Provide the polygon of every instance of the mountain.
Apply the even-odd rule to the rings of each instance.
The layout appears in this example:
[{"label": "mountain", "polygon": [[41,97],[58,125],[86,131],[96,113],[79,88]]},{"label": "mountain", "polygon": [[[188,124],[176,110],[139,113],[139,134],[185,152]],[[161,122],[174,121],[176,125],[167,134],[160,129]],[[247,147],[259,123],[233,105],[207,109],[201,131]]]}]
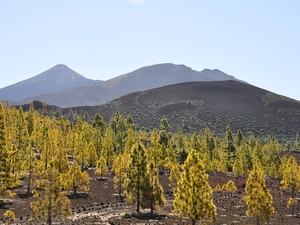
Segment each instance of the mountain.
[{"label": "mountain", "polygon": [[[233,81],[219,81],[215,82],[193,82],[177,84],[129,94],[103,105],[92,107],[78,107],[71,109],[74,111],[86,111],[92,116],[96,113],[100,113],[107,121],[118,110],[125,116],[131,114],[138,127],[152,128],[159,127],[160,119],[165,116],[169,119],[172,129],[177,130],[180,126],[185,130],[191,132],[200,130],[204,128],[208,127],[214,132],[219,135],[223,135],[227,124],[230,124],[233,130],[241,129],[244,134],[248,134],[252,132],[256,135],[262,137],[270,134],[278,138],[285,138],[292,139],[300,129],[300,102],[276,94],[245,83]],[[66,114],[69,109],[65,109]]]},{"label": "mountain", "polygon": [[164,64],[160,64],[144,67],[134,71],[100,83],[91,82],[86,85],[79,86],[81,83],[75,88],[59,88],[59,91],[55,91],[33,95],[27,98],[22,99],[21,104],[30,102],[34,100],[45,101],[49,104],[64,107],[87,106],[93,106],[103,104],[122,96],[134,92],[148,90],[150,89],[179,83],[197,81],[209,81],[236,80],[237,79],[218,70],[210,70],[206,69],[200,72],[194,70],[184,65],[177,65],[169,63]]},{"label": "mountain", "polygon": [[5,100],[16,102],[20,102],[24,99],[27,99],[27,102],[32,102],[30,101],[35,100],[35,96],[52,93],[63,90],[81,86],[94,85],[101,82],[88,79],[79,74],[63,64],[59,64],[38,75],[28,79],[6,87],[1,89],[0,90],[0,99]]},{"label": "mountain", "polygon": [[144,67],[129,73],[117,77],[106,81],[102,84],[106,87],[105,88],[111,91],[115,94],[115,97],[119,97],[132,92],[148,90],[154,88],[161,87],[174,84],[197,81],[211,81],[234,80],[238,80],[232,76],[228,75],[223,72],[219,70],[213,70],[205,69],[200,72],[194,70],[184,65],[177,65],[170,63],[166,63],[164,64],[160,64],[149,66]]}]

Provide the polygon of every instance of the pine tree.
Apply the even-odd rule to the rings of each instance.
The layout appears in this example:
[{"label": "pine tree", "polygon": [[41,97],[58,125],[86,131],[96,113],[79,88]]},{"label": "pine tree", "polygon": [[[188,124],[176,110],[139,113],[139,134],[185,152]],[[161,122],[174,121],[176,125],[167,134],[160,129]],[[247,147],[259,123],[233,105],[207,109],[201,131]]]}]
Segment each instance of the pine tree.
[{"label": "pine tree", "polygon": [[280,155],[279,153],[281,152],[283,148],[282,147],[278,141],[274,138],[270,137],[267,138],[266,143],[263,147],[264,155],[263,164],[265,168],[264,168],[267,174],[268,175],[272,177],[278,178],[279,176],[279,170],[281,162]]},{"label": "pine tree", "polygon": [[44,190],[42,194],[34,190],[34,196],[36,201],[31,202],[31,207],[33,214],[33,219],[41,222],[45,222],[49,225],[52,225],[53,221],[65,221],[70,219],[68,217],[72,215],[71,206],[70,200],[67,198],[66,193],[62,191],[63,187],[62,177],[59,173],[57,168],[54,167],[54,164],[51,160],[48,164],[47,170],[42,172],[44,172],[44,179],[41,183]]},{"label": "pine tree", "polygon": [[204,168],[198,154],[193,150],[189,154],[183,166],[183,171],[180,176],[178,183],[178,185],[175,189],[174,210],[177,215],[182,216],[188,216],[191,220],[193,225],[198,221],[202,222],[207,219],[213,222],[216,218],[216,207],[213,202],[212,197],[212,189],[208,183],[208,174],[205,173]]},{"label": "pine tree", "polygon": [[232,193],[236,191],[237,189],[236,185],[235,184],[232,180],[230,180],[226,183],[225,187],[225,191],[231,193],[231,195],[232,197]]},{"label": "pine tree", "polygon": [[7,225],[11,222],[12,222],[16,219],[15,214],[13,211],[9,210],[8,210],[3,214],[5,215],[3,215],[6,222],[5,225]]},{"label": "pine tree", "polygon": [[34,173],[36,165],[36,158],[34,154],[34,150],[31,145],[30,143],[27,148],[26,157],[27,155],[26,166],[26,170],[28,174],[28,179],[26,195],[30,195],[31,191],[31,186],[34,179]]},{"label": "pine tree", "polygon": [[133,148],[133,149],[130,156],[131,158],[129,164],[127,168],[127,172],[126,185],[127,189],[125,192],[126,200],[130,203],[136,203],[137,207],[136,210],[139,214],[140,213],[140,209],[142,192],[144,187],[143,185],[145,184],[144,179],[148,177],[147,166],[147,159],[144,147],[139,141]]},{"label": "pine tree", "polygon": [[168,160],[165,165],[170,171],[169,182],[169,186],[173,188],[176,187],[179,179],[180,178],[181,168],[180,164],[177,162],[171,161],[173,160],[168,159]]},{"label": "pine tree", "polygon": [[102,151],[102,140],[105,132],[106,126],[106,124],[102,116],[98,113],[94,116],[93,120],[92,125],[94,133],[94,140],[96,151],[98,157],[99,159],[102,154],[101,149]]},{"label": "pine tree", "polygon": [[213,150],[213,157],[212,161],[213,169],[216,171],[226,173],[228,170],[227,164],[228,160],[227,160],[225,152],[221,149],[217,149],[217,148]]},{"label": "pine tree", "polygon": [[110,123],[110,128],[112,132],[113,142],[112,141],[113,147],[113,152],[117,154],[124,151],[124,147],[127,136],[127,131],[126,122],[123,116],[117,111],[115,115],[111,118]]},{"label": "pine tree", "polygon": [[242,143],[244,138],[242,133],[240,129],[239,128],[236,134],[235,141],[235,142],[237,146],[241,146]]},{"label": "pine tree", "polygon": [[170,127],[168,119],[165,117],[160,120],[160,125],[159,140],[160,144],[165,144],[165,146],[167,146],[170,139],[171,138]]},{"label": "pine tree", "polygon": [[230,125],[227,125],[225,135],[225,148],[227,152],[228,156],[228,168],[229,172],[232,172],[232,168],[236,157],[236,147],[235,149],[233,134],[231,130]]},{"label": "pine tree", "polygon": [[[298,164],[296,160],[293,156],[290,156],[288,159],[283,172],[283,175],[281,183],[282,187],[281,186],[282,189],[291,191],[291,198],[294,199],[295,199],[295,192],[300,190],[300,169]],[[294,216],[294,203],[292,206],[292,216]]]},{"label": "pine tree", "polygon": [[85,171],[81,171],[81,169],[77,162],[73,162],[68,172],[63,176],[64,180],[64,186],[66,190],[70,190],[72,191],[74,196],[76,196],[78,191],[88,191],[89,189],[90,178],[87,172]]},{"label": "pine tree", "polygon": [[14,186],[14,181],[13,177],[11,173],[12,167],[10,158],[12,153],[10,149],[12,144],[8,137],[8,125],[6,122],[6,115],[4,106],[3,106],[1,100],[0,103],[0,198],[4,197],[8,195],[11,195],[11,192],[7,189]]},{"label": "pine tree", "polygon": [[102,180],[103,179],[103,175],[107,173],[108,172],[108,168],[106,164],[106,161],[104,157],[100,157],[100,158],[97,162],[97,164],[95,174],[100,175],[100,179]]},{"label": "pine tree", "polygon": [[116,189],[118,188],[119,197],[121,202],[123,202],[123,198],[122,193],[123,195],[123,189],[125,184],[125,180],[127,176],[126,170],[127,166],[128,165],[130,160],[130,156],[128,152],[126,151],[124,151],[124,153],[117,156],[114,162],[112,170],[115,172],[114,181],[114,188]]},{"label": "pine tree", "polygon": [[253,169],[250,173],[246,183],[245,192],[246,190],[246,196],[244,197],[248,207],[248,209],[246,212],[247,216],[255,216],[256,218],[256,224],[259,225],[261,220],[262,222],[270,220],[271,217],[274,213],[273,201],[272,196],[269,191],[265,184],[265,180],[263,172],[259,166],[258,165],[254,165]]},{"label": "pine tree", "polygon": [[165,202],[165,199],[163,195],[163,189],[159,182],[158,177],[158,173],[157,168],[154,167],[154,163],[152,162],[151,161],[148,167],[148,175],[145,179],[145,183],[143,185],[144,187],[142,192],[141,205],[142,208],[150,208],[152,214],[157,207],[163,207]]},{"label": "pine tree", "polygon": [[295,139],[292,149],[294,150],[292,151],[300,152],[300,138],[299,133],[297,133]]},{"label": "pine tree", "polygon": [[214,137],[212,133],[209,128],[206,128],[204,132],[205,139],[206,141],[206,145],[209,150],[210,156],[210,161],[212,161],[213,153],[214,148],[215,150],[215,142]]},{"label": "pine tree", "polygon": [[[115,155],[114,150],[114,136],[113,131],[111,127],[108,127],[106,130],[105,137],[103,143],[103,155],[101,155],[105,158],[107,167],[111,166],[113,163],[113,159]],[[120,147],[115,147],[118,148]]]},{"label": "pine tree", "polygon": [[154,163],[154,167],[159,168],[157,167],[161,166],[161,162],[160,162],[162,157],[161,154],[161,149],[162,147],[160,143],[159,142],[159,135],[155,127],[151,133],[150,138],[151,141],[149,150],[148,155],[149,159],[151,159]]}]

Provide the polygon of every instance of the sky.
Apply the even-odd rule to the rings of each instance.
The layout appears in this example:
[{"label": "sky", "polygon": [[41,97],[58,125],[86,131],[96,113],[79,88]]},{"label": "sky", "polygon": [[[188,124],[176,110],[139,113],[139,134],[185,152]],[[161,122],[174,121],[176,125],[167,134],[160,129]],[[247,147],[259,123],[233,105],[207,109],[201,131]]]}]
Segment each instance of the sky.
[{"label": "sky", "polygon": [[7,86],[36,75],[58,64],[64,64],[86,77],[91,79],[106,80],[119,75],[127,73],[144,66],[162,63],[183,64],[195,70],[201,71],[205,68],[212,69],[218,69],[256,86],[299,100],[300,98],[300,0],[294,0],[193,0],[59,0],[0,0],[0,88]]}]

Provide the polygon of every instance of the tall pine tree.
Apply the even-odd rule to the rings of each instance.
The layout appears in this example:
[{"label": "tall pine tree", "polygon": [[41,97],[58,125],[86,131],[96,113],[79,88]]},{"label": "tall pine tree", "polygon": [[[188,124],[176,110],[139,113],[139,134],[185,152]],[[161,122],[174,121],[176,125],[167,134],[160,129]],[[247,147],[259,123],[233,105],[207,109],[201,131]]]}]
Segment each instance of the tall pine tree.
[{"label": "tall pine tree", "polygon": [[262,222],[270,220],[271,217],[274,213],[273,200],[268,188],[266,187],[264,175],[262,170],[259,166],[255,164],[252,171],[251,171],[247,180],[246,183],[245,192],[246,190],[246,196],[244,197],[248,207],[248,209],[246,212],[247,216],[255,216],[256,218],[256,224],[259,225],[262,220]]},{"label": "tall pine tree", "polygon": [[216,207],[213,202],[212,197],[212,189],[208,182],[208,174],[205,173],[203,164],[199,158],[198,152],[197,154],[195,150],[192,150],[189,154],[183,166],[183,171],[180,176],[178,183],[178,185],[175,189],[174,210],[177,215],[182,216],[188,216],[191,220],[193,225],[198,221],[201,223],[207,219],[213,222],[216,218]]}]

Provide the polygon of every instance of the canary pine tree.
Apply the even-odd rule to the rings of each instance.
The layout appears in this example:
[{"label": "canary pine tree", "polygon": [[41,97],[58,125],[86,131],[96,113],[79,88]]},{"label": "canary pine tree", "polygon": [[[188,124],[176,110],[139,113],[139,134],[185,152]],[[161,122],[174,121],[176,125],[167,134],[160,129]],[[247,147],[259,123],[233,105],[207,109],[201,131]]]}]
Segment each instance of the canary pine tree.
[{"label": "canary pine tree", "polygon": [[150,147],[148,153],[148,157],[153,160],[154,165],[157,169],[160,164],[160,160],[161,156],[160,151],[161,153],[161,144],[159,142],[159,134],[155,128],[154,128],[152,132],[151,131],[150,140],[151,142]]},{"label": "canary pine tree", "polygon": [[[293,156],[290,156],[287,161],[283,172],[283,175],[281,183],[282,187],[281,186],[282,189],[291,191],[291,198],[294,199],[295,199],[295,192],[300,190],[300,169],[298,164],[296,160]],[[296,204],[292,204],[292,216],[294,216],[294,205]]]},{"label": "canary pine tree", "polygon": [[230,125],[227,125],[225,135],[225,148],[228,155],[228,166],[229,172],[232,172],[232,168],[236,157],[236,150],[233,135]]},{"label": "canary pine tree", "polygon": [[98,158],[100,158],[101,154],[102,154],[101,149],[102,151],[102,144],[103,136],[105,132],[106,126],[106,124],[102,116],[98,113],[94,116],[92,124],[93,131],[93,135],[96,152]]},{"label": "canary pine tree", "polygon": [[103,175],[107,173],[108,172],[108,168],[106,164],[106,161],[104,157],[100,157],[100,158],[97,162],[97,164],[95,174],[100,175],[100,179],[102,180],[103,179]]},{"label": "canary pine tree", "polygon": [[69,170],[66,174],[63,175],[64,181],[64,187],[66,190],[70,190],[72,191],[74,196],[76,197],[78,191],[88,191],[89,189],[90,178],[87,172],[85,171],[81,171],[81,169],[77,162],[75,162],[77,161],[73,162]]},{"label": "canary pine tree", "polygon": [[246,195],[244,198],[248,207],[248,209],[246,212],[247,216],[252,216],[256,217],[256,224],[259,225],[262,220],[262,222],[270,220],[271,217],[274,213],[273,200],[268,188],[266,187],[264,175],[262,170],[261,167],[255,164],[253,167],[253,169],[250,173],[248,178],[246,182],[246,188],[245,186]]},{"label": "canary pine tree", "polygon": [[118,154],[114,162],[112,170],[115,172],[114,181],[114,188],[117,189],[118,187],[118,191],[119,197],[121,202],[123,202],[123,191],[125,183],[125,180],[127,175],[126,171],[127,165],[128,165],[130,160],[130,156],[128,152],[126,151],[125,151],[121,154],[120,152],[119,156]]},{"label": "canary pine tree", "polygon": [[58,169],[54,165],[52,160],[48,162],[48,166],[44,174],[42,184],[43,192],[34,191],[34,196],[36,201],[31,202],[31,207],[33,214],[33,220],[40,222],[45,222],[49,225],[52,225],[53,221],[59,220],[60,222],[69,220],[69,216],[72,216],[71,205],[70,201],[65,194],[67,193],[63,191],[63,184],[62,177],[59,173]]},{"label": "canary pine tree", "polygon": [[7,129],[8,131],[6,120],[5,110],[6,110],[1,101],[0,102],[0,198],[4,197],[11,194],[11,193],[8,189],[13,186],[13,179],[11,173],[11,169],[12,167],[10,159],[11,152],[8,148],[9,141],[7,138]]},{"label": "canary pine tree", "polygon": [[233,193],[234,192],[238,189],[237,188],[233,180],[229,180],[224,187],[224,190],[227,192],[231,193],[231,197]]},{"label": "canary pine tree", "polygon": [[205,173],[203,165],[199,157],[198,153],[193,149],[189,154],[183,166],[183,171],[178,182],[178,186],[174,188],[175,198],[173,204],[175,213],[180,216],[188,216],[191,220],[193,225],[198,221],[201,223],[208,219],[208,220],[213,221],[216,219],[216,207],[213,202],[212,197],[212,189],[208,182],[208,174]]},{"label": "canary pine tree", "polygon": [[128,166],[127,169],[126,186],[127,190],[126,189],[125,194],[126,200],[130,203],[136,203],[137,207],[136,210],[140,214],[141,198],[142,194],[144,187],[145,189],[145,184],[144,179],[148,177],[147,164],[147,158],[145,150],[143,145],[139,142],[134,146],[130,156],[130,161]]},{"label": "canary pine tree", "polygon": [[163,189],[159,182],[158,177],[158,173],[157,168],[154,167],[154,163],[150,161],[148,168],[148,172],[144,180],[144,187],[142,193],[141,204],[142,208],[150,208],[150,213],[153,214],[154,210],[159,207],[163,207],[165,202],[165,199],[163,193]]}]

